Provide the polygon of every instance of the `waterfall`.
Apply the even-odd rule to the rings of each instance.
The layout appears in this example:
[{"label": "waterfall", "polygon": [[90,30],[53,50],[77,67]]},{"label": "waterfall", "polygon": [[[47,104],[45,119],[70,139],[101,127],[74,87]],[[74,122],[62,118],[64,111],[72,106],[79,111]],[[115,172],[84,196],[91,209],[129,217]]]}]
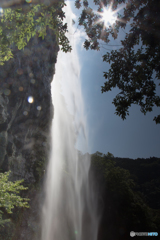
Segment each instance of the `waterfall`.
[{"label": "waterfall", "polygon": [[83,151],[87,151],[87,142],[85,122],[83,101],[80,82],[80,66],[76,48],[76,44],[74,40],[74,30],[72,24],[72,16],[73,14],[68,3],[65,9],[66,19],[68,26],[69,33],[68,36],[73,49],[71,53],[67,53],[59,52],[56,67],[56,71],[52,85],[52,94],[54,109],[54,118],[52,124],[52,147],[49,161],[47,169],[47,174],[45,186],[45,200],[42,212],[42,236],[41,240],[97,240],[98,218],[96,213],[95,198],[93,192],[90,187],[88,174],[89,172],[90,163],[89,154],[82,154],[76,150],[76,144],[77,140]]}]

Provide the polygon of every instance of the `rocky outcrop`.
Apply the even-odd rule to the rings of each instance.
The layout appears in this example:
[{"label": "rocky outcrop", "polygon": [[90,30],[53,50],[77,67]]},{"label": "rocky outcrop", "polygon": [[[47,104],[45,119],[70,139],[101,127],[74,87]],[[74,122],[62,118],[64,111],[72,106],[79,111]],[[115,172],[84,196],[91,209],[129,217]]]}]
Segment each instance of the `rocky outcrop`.
[{"label": "rocky outcrop", "polygon": [[38,225],[38,221],[40,214],[40,199],[43,199],[41,189],[45,167],[47,163],[47,159],[50,146],[50,127],[53,114],[53,108],[51,98],[51,82],[53,78],[57,54],[59,48],[53,31],[47,29],[47,34],[44,40],[36,36],[32,38],[26,47],[20,51],[14,46],[12,46],[14,57],[0,67],[0,167],[3,172],[6,171],[11,170],[10,180],[24,179],[24,185],[30,187],[26,197],[30,197],[30,210],[20,210],[18,215],[17,209],[15,214],[12,218],[12,223],[9,231],[8,229],[0,231],[0,239],[6,240],[8,239],[25,240],[36,239]]}]

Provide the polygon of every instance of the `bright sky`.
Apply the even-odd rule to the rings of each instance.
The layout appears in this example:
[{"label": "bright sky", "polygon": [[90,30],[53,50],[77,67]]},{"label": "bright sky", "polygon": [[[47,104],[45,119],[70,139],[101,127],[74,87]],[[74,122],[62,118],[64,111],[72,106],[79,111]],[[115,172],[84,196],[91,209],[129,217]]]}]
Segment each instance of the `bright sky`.
[{"label": "bright sky", "polygon": [[[115,106],[112,104],[112,100],[119,91],[118,89],[112,91],[107,93],[101,93],[101,87],[106,79],[103,76],[103,72],[108,70],[109,65],[108,65],[102,61],[102,56],[108,51],[102,48],[99,52],[92,50],[86,51],[82,46],[84,32],[78,27],[75,37],[79,34],[80,38],[78,46],[78,51],[81,67],[81,75],[82,93],[84,98],[85,108],[85,112],[87,120],[88,130],[88,137],[90,153],[98,151],[105,153],[110,152],[116,157],[142,158],[146,158],[154,156],[156,157],[160,157],[160,125],[156,125],[153,120],[154,116],[159,115],[159,111],[156,107],[153,112],[149,113],[145,116],[140,112],[140,107],[135,105],[130,108],[130,114],[124,122],[119,116],[114,114],[115,110]],[[73,10],[76,16],[81,11],[75,10],[74,1],[70,1]],[[119,39],[115,41],[112,40],[109,44],[121,44]],[[107,49],[111,49],[111,46],[106,46]]]}]

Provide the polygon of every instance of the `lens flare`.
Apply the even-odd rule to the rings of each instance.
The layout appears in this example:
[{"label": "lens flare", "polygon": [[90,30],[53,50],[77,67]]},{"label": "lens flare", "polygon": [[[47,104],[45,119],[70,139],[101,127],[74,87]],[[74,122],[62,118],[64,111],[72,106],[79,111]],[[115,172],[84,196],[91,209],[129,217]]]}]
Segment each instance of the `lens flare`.
[{"label": "lens flare", "polygon": [[35,82],[35,79],[31,79],[31,83],[34,84],[35,84],[36,80]]},{"label": "lens flare", "polygon": [[37,106],[37,110],[39,111],[43,108],[41,106]]},{"label": "lens flare", "polygon": [[33,78],[33,76],[34,76],[32,72],[30,74],[29,72],[29,77]]},{"label": "lens flare", "polygon": [[28,102],[31,103],[35,102],[34,101],[34,98],[31,96],[28,97]]},{"label": "lens flare", "polygon": [[25,111],[22,113],[26,116],[29,114],[27,113],[29,112]]},{"label": "lens flare", "polygon": [[19,91],[23,91],[23,87],[20,86],[19,89]]},{"label": "lens flare", "polygon": [[4,89],[4,93],[6,96],[10,95],[11,91],[8,89]]},{"label": "lens flare", "polygon": [[18,70],[17,68],[17,73],[20,75],[24,74],[23,73],[23,69],[19,68]]}]

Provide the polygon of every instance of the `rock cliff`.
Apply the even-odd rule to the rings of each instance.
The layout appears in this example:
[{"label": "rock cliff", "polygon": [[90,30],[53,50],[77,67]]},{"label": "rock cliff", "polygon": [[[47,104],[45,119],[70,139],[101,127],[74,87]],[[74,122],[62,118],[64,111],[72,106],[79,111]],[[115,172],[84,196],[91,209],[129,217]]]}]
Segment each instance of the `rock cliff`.
[{"label": "rock cliff", "polygon": [[53,107],[51,99],[51,81],[52,81],[55,69],[55,65],[59,48],[56,42],[55,33],[51,30],[47,28],[47,34],[44,40],[43,40],[37,36],[31,39],[27,46],[21,51],[13,45],[12,47],[14,58],[8,61],[2,66],[0,66],[0,167],[3,172],[11,170],[10,180],[24,179],[24,185],[29,187],[27,194],[23,193],[26,198],[26,194],[30,199],[30,209],[24,210],[25,209],[16,210],[12,217],[12,223],[6,228],[0,228],[0,239],[7,240],[30,240],[39,239],[40,230],[39,225],[41,203],[40,198],[43,202],[43,197],[42,188],[45,168],[47,161],[50,145],[50,127],[53,114]]}]

